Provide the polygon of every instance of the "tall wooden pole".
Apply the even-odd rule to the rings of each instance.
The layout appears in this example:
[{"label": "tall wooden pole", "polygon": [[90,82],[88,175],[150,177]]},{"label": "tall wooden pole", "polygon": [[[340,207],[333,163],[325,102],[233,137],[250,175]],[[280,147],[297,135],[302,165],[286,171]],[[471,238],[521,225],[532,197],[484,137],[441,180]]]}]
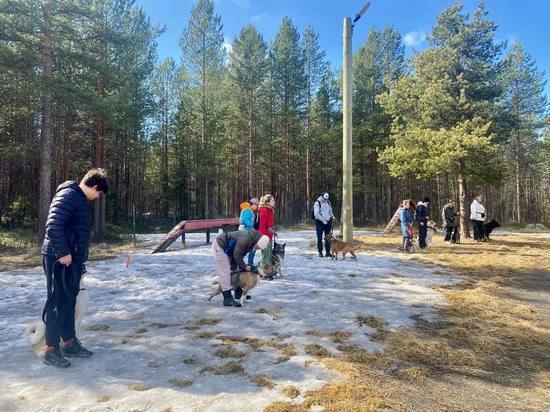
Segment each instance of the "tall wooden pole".
[{"label": "tall wooden pole", "polygon": [[343,183],[342,206],[342,212],[343,240],[350,243],[353,239],[353,188],[352,165],[352,39],[352,25],[351,18],[347,17],[344,19],[343,32]]}]

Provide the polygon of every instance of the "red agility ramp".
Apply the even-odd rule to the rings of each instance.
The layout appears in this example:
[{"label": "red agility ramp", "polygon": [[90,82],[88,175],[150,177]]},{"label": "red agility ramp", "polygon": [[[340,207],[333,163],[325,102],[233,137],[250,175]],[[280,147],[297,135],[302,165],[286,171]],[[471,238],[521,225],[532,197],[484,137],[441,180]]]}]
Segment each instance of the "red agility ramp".
[{"label": "red agility ramp", "polygon": [[185,243],[185,233],[202,230],[206,230],[206,243],[210,243],[210,229],[219,228],[225,226],[238,226],[240,223],[238,218],[222,218],[220,219],[187,220],[179,222],[169,233],[168,233],[161,243],[152,250],[151,254],[164,251],[180,236],[182,236],[182,242]]}]

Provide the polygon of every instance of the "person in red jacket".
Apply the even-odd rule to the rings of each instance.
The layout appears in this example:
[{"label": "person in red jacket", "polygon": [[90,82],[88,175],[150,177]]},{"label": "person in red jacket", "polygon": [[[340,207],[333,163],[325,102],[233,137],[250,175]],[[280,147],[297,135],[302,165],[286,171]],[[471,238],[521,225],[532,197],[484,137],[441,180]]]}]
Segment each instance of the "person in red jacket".
[{"label": "person in red jacket", "polygon": [[[274,214],[275,200],[271,194],[266,194],[260,198],[260,206],[258,210],[259,218],[259,228],[258,230],[261,234],[269,237],[270,241],[269,245],[262,251],[262,265],[272,265],[272,248],[273,236],[275,232],[274,228],[275,224],[275,218]],[[273,280],[273,276],[267,276],[266,280]]]}]

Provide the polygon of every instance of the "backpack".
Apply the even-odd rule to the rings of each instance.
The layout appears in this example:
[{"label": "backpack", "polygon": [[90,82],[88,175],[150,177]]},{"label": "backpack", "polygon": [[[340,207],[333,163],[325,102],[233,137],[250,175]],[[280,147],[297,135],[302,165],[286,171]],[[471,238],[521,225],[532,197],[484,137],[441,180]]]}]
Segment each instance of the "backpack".
[{"label": "backpack", "polygon": [[[311,219],[315,220],[316,219],[314,213],[314,207],[313,207],[311,211]],[[319,210],[321,207],[321,205],[319,200],[316,200],[316,202],[314,202],[314,206],[315,206],[315,203],[319,203]],[[327,200],[327,201],[329,205],[330,207],[331,205],[330,200]]]}]

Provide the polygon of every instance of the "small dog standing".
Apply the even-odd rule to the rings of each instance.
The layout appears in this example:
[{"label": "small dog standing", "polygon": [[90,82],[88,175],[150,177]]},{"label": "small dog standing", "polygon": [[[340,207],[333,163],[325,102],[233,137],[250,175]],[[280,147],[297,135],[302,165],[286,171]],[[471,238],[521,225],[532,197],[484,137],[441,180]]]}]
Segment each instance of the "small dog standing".
[{"label": "small dog standing", "polygon": [[337,254],[340,253],[343,255],[343,260],[345,260],[345,256],[348,252],[352,255],[355,260],[357,257],[355,254],[355,250],[353,246],[348,243],[338,240],[330,233],[325,236],[325,241],[330,242],[331,253],[332,255],[331,260],[337,260]]}]

